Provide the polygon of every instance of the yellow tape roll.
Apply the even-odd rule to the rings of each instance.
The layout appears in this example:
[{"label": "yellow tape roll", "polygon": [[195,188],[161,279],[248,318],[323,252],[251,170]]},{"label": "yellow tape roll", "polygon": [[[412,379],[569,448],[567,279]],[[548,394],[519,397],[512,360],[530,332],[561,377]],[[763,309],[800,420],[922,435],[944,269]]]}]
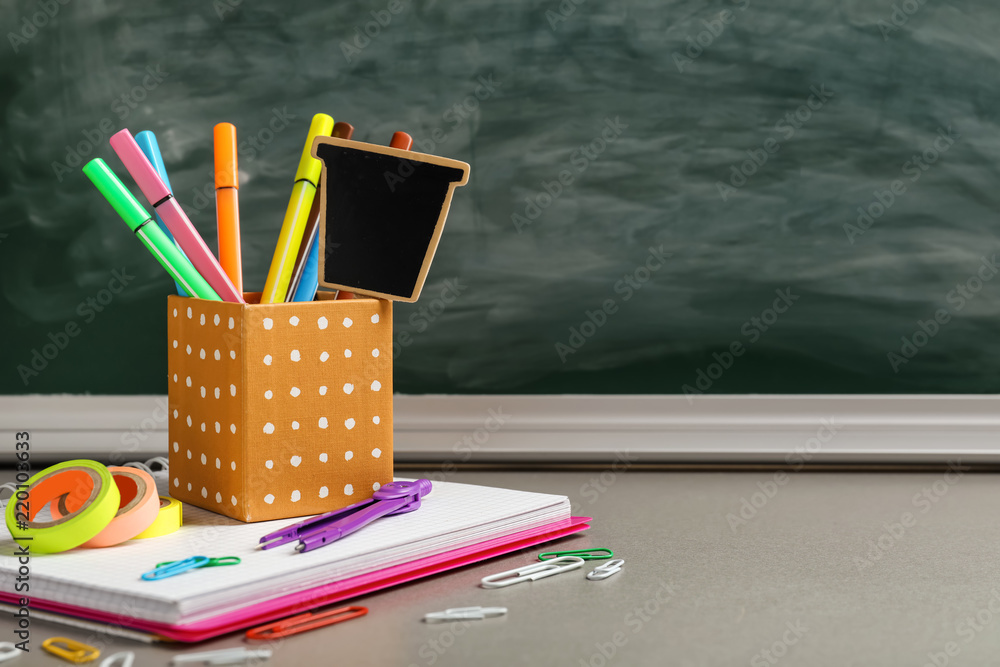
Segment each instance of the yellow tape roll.
[{"label": "yellow tape roll", "polygon": [[[108,525],[119,509],[120,493],[108,469],[102,464],[87,460],[72,460],[44,469],[28,480],[26,489],[20,489],[7,506],[5,516],[6,524],[14,539],[34,553],[54,553],[72,549],[93,538]],[[44,506],[67,494],[76,510],[59,518],[46,521],[34,521],[35,517]]]},{"label": "yellow tape roll", "polygon": [[132,539],[138,539],[158,537],[172,533],[179,529],[182,524],[182,504],[175,499],[165,496],[159,496],[160,507],[158,516],[151,526],[141,533]]}]

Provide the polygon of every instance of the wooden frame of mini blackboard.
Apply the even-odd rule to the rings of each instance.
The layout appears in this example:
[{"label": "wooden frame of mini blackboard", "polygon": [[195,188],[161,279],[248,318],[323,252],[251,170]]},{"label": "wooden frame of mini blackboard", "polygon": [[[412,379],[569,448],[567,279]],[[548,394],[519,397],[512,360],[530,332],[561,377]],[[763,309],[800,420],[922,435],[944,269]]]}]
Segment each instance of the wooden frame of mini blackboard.
[{"label": "wooden frame of mini blackboard", "polygon": [[[318,235],[318,274],[320,287],[346,291],[361,295],[403,302],[414,302],[418,299],[438,245],[450,207],[455,188],[462,186],[468,183],[470,167],[467,163],[452,159],[379,145],[331,137],[317,137],[312,145],[311,154],[323,164],[320,181],[320,213]],[[324,144],[338,146],[396,157],[406,161],[432,164],[462,171],[462,179],[450,182],[426,252],[411,294],[406,296],[368,290],[355,286],[325,282],[325,260],[327,197],[328,190],[326,165],[318,154],[319,146]]]}]

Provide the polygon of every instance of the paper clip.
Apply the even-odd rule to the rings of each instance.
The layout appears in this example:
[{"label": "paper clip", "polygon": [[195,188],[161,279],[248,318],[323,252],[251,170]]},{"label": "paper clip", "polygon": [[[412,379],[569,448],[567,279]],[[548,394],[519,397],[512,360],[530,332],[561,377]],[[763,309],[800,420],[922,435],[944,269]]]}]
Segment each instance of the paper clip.
[{"label": "paper clip", "polygon": [[100,667],[132,667],[135,656],[134,652],[130,651],[122,651],[109,656],[100,663]]},{"label": "paper clip", "polygon": [[[209,558],[207,563],[195,567],[199,568],[204,568],[240,564],[242,560],[238,557],[221,557],[219,558]],[[180,561],[168,561],[166,562],[159,563],[154,567],[161,568],[174,564]]]},{"label": "paper clip", "polygon": [[89,645],[64,637],[51,637],[42,642],[42,648],[50,653],[70,662],[77,663],[89,662],[99,657],[100,653],[99,649]]},{"label": "paper clip", "polygon": [[204,556],[193,556],[183,560],[172,562],[168,565],[159,565],[154,569],[141,575],[141,579],[149,581],[162,579],[180,574],[189,570],[199,568],[208,563],[211,559]]},{"label": "paper clip", "polygon": [[625,561],[622,559],[614,559],[597,567],[585,576],[589,580],[603,580],[621,571]]},{"label": "paper clip", "polygon": [[533,581],[582,567],[584,561],[581,557],[567,556],[547,560],[547,561],[488,576],[481,580],[481,586],[485,588],[496,588],[508,586],[527,581]]},{"label": "paper clip", "polygon": [[424,620],[429,623],[462,620],[481,620],[485,618],[501,616],[507,614],[507,608],[503,607],[489,607],[473,606],[475,607],[451,608],[441,612],[433,612],[425,615]]},{"label": "paper clip", "polygon": [[233,648],[196,653],[180,654],[172,657],[171,664],[181,664],[193,662],[201,662],[213,665],[218,665],[242,663],[252,658],[269,659],[272,654],[272,650],[267,648],[257,649],[248,649],[244,647]]},{"label": "paper clip", "polygon": [[264,640],[289,636],[353,619],[368,614],[368,608],[360,606],[346,606],[320,613],[309,612],[288,618],[269,624],[250,629],[246,633],[247,639]]},{"label": "paper clip", "polygon": [[593,549],[585,549],[565,551],[549,552],[543,552],[537,557],[542,561],[551,560],[558,557],[571,556],[582,558],[584,560],[600,560],[613,558],[614,554],[610,549],[604,548],[595,548]]},{"label": "paper clip", "polygon": [[0,662],[12,659],[19,656],[22,652],[21,650],[16,647],[12,642],[0,642]]}]

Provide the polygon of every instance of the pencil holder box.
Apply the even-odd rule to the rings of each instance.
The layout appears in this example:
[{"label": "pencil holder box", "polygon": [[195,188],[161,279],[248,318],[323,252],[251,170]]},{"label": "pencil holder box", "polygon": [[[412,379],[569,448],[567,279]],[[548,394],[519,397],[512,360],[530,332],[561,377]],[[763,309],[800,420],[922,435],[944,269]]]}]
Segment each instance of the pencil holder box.
[{"label": "pencil holder box", "polygon": [[171,497],[248,523],[323,513],[362,501],[393,477],[392,365],[392,302],[371,298],[335,300],[332,294],[320,293],[317,301],[260,305],[260,293],[246,293],[246,304],[212,301],[176,296],[168,296],[169,471]]}]

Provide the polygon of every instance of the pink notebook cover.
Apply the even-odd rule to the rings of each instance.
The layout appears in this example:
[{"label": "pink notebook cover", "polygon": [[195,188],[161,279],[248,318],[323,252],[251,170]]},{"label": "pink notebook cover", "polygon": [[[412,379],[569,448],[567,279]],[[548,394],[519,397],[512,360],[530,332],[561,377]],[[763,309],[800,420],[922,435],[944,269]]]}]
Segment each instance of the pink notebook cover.
[{"label": "pink notebook cover", "polygon": [[[589,529],[590,517],[573,517],[568,520],[554,523],[384,569],[377,572],[325,584],[309,590],[284,596],[195,623],[184,625],[167,625],[90,609],[32,598],[31,605],[38,609],[117,625],[181,642],[197,642],[223,634],[259,625],[314,608],[335,603],[452,569],[516,551]],[[0,601],[17,604],[18,596],[0,591]]]}]

